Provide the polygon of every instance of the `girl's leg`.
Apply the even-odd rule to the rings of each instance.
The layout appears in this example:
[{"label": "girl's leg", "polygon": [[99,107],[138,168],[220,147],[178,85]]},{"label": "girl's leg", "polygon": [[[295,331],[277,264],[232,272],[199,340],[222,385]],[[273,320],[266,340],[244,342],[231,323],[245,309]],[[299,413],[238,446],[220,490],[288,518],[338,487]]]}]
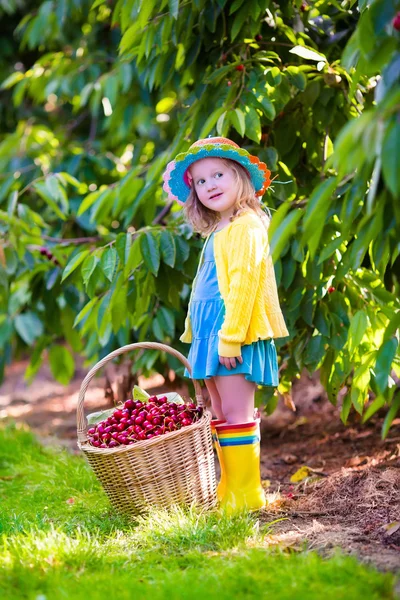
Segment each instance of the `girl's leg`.
[{"label": "girl's leg", "polygon": [[222,410],[221,398],[219,394],[213,377],[209,379],[205,379],[204,381],[210,396],[212,406],[212,410],[216,419],[221,420],[225,420],[224,414]]},{"label": "girl's leg", "polygon": [[246,380],[244,374],[234,374],[226,376],[217,376],[213,378],[221,401],[221,406],[222,412],[228,424],[247,423],[254,421],[254,409],[256,384]]}]

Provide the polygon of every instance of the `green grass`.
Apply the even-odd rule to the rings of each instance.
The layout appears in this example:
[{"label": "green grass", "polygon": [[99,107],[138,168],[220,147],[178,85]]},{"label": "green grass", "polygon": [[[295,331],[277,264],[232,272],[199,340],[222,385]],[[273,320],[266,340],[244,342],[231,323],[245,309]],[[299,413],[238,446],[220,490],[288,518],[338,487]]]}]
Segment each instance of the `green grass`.
[{"label": "green grass", "polygon": [[[394,575],[380,573],[359,563],[355,559],[339,554],[327,559],[306,550],[296,553],[269,549],[265,539],[272,526],[260,527],[256,518],[245,514],[230,518],[216,513],[202,513],[193,509],[177,508],[171,512],[157,511],[135,521],[116,515],[83,458],[74,456],[59,448],[42,447],[27,428],[9,424],[0,428],[0,599],[54,600],[65,599],[77,600],[172,599],[216,599],[220,600],[272,598],[276,600],[393,599]],[[72,497],[75,503],[67,502]]]}]

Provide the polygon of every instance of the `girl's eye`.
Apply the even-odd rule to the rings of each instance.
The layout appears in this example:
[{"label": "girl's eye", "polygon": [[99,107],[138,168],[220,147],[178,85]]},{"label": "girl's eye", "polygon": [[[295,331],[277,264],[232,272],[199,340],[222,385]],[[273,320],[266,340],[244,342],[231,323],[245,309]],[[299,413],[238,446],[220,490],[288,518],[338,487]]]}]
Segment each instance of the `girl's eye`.
[{"label": "girl's eye", "polygon": [[224,175],[223,174],[219,172],[218,173],[217,172],[215,176],[216,178],[220,178]]},{"label": "girl's eye", "polygon": [[200,179],[197,181],[197,185],[202,185],[205,181],[204,179]]}]

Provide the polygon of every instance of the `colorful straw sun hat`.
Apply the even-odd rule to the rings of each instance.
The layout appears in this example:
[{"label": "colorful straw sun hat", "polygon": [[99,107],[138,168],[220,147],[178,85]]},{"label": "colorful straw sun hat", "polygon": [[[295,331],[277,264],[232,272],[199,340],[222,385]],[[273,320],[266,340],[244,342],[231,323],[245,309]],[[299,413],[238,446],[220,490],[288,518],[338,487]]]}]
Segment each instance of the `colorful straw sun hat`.
[{"label": "colorful straw sun hat", "polygon": [[257,196],[262,196],[270,185],[271,181],[270,177],[271,173],[268,169],[267,165],[229,139],[221,137],[209,137],[211,138],[202,139],[192,144],[187,152],[178,154],[176,158],[168,164],[163,176],[164,183],[163,188],[168,195],[169,199],[178,201],[180,204],[184,204],[188,198],[191,188],[188,173],[188,168],[195,162],[201,159],[212,157],[223,158],[233,160],[242,165],[248,172]]}]

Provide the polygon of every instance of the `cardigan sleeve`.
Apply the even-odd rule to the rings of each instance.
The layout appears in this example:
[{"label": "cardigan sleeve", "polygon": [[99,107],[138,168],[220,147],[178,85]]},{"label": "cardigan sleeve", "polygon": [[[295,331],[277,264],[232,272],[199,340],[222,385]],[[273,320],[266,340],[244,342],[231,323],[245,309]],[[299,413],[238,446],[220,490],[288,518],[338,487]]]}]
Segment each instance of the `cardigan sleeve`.
[{"label": "cardigan sleeve", "polygon": [[267,245],[266,231],[258,227],[252,227],[244,223],[238,224],[230,231],[227,251],[229,290],[225,303],[225,318],[219,333],[218,351],[220,356],[229,357],[236,357],[241,355],[241,347],[244,342],[249,325],[260,279],[263,257]]}]

